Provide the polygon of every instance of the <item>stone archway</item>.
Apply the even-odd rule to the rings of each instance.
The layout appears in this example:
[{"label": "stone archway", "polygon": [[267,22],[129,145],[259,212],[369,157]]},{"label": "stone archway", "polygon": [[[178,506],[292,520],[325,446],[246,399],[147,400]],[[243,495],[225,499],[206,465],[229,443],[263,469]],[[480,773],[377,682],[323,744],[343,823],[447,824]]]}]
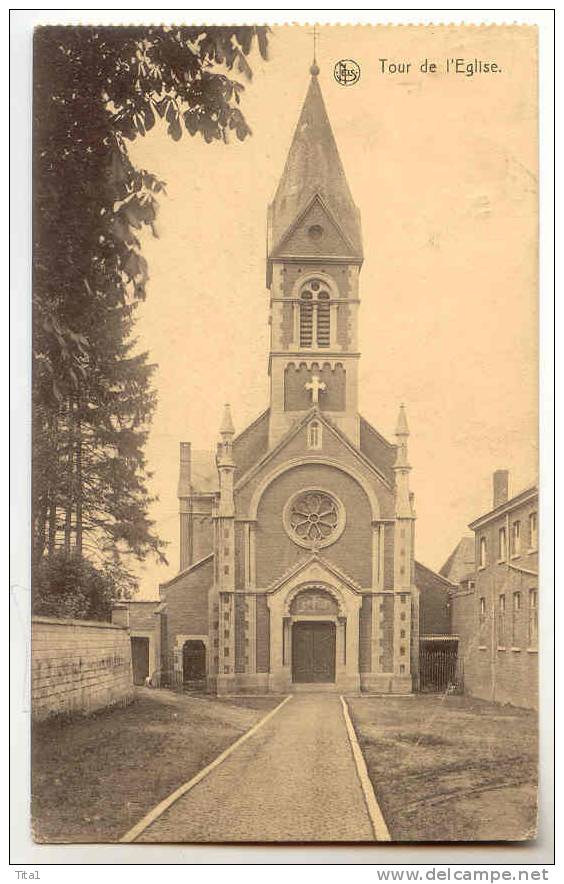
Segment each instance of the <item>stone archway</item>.
[{"label": "stone archway", "polygon": [[[331,628],[312,627],[311,631],[318,630],[318,634],[303,641],[324,644],[332,648],[334,634],[334,676],[331,682],[335,690],[348,691],[358,690],[360,682],[358,661],[359,657],[359,614],[362,598],[360,591],[319,557],[314,556],[294,573],[289,575],[268,593],[267,600],[270,616],[270,665],[269,688],[274,691],[289,691],[297,683],[293,679],[293,652],[294,624],[301,622],[322,622],[332,624]],[[324,665],[319,661],[315,665],[322,670]]]}]

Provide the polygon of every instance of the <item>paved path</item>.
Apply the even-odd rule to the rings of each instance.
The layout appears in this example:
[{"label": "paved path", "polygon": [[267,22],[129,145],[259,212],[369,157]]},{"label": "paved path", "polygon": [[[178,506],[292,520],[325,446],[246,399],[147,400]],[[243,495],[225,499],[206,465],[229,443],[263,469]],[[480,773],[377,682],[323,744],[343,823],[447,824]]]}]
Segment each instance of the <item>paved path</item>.
[{"label": "paved path", "polygon": [[137,840],[141,842],[343,841],[375,841],[348,738],[339,696],[328,694],[304,694],[293,697],[270,721],[152,824]]}]

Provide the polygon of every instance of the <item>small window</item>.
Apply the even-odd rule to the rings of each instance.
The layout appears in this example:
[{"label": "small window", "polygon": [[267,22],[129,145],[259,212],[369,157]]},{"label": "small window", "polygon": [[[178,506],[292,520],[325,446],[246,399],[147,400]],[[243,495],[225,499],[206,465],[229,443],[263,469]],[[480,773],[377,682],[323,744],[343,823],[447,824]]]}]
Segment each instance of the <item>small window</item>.
[{"label": "small window", "polygon": [[513,595],[512,628],[512,647],[517,648],[520,646],[519,637],[519,627],[521,604],[521,592],[514,592]]},{"label": "small window", "polygon": [[500,561],[505,561],[507,556],[507,542],[506,527],[499,528],[499,536],[498,557]]},{"label": "small window", "polygon": [[482,568],[486,566],[487,560],[487,543],[485,537],[481,537],[479,543],[479,563]]},{"label": "small window", "polygon": [[529,544],[531,550],[536,550],[538,542],[537,531],[537,513],[535,512],[529,515]]},{"label": "small window", "polygon": [[505,647],[506,636],[505,635],[505,623],[506,603],[506,599],[504,594],[499,595],[498,614],[498,646]]},{"label": "small window", "polygon": [[538,641],[538,598],[537,589],[529,589],[529,648],[536,648]]},{"label": "small window", "polygon": [[319,421],[312,421],[308,427],[308,439],[307,441],[309,449],[318,450],[322,448],[322,427]]},{"label": "small window", "polygon": [[521,550],[521,538],[520,521],[515,521],[512,525],[511,542],[512,550],[512,555],[519,555]]},{"label": "small window", "polygon": [[480,621],[484,621],[485,620],[486,612],[486,601],[485,597],[480,597],[479,602],[479,611]]}]

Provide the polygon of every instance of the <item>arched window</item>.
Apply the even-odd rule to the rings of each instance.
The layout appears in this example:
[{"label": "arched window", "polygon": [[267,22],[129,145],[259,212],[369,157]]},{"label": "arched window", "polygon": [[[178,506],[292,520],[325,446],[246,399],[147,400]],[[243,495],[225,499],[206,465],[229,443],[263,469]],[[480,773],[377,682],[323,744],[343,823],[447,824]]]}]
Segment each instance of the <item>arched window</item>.
[{"label": "arched window", "polygon": [[312,421],[308,426],[308,448],[311,449],[318,450],[322,448],[322,429],[321,424],[317,421]]},{"label": "arched window", "polygon": [[313,313],[312,292],[306,289],[300,293],[300,347],[312,347],[313,337]]},{"label": "arched window", "polygon": [[327,286],[322,280],[314,278],[306,281],[301,288],[299,297],[300,301],[300,347],[329,347],[331,342],[331,320],[330,293]]}]

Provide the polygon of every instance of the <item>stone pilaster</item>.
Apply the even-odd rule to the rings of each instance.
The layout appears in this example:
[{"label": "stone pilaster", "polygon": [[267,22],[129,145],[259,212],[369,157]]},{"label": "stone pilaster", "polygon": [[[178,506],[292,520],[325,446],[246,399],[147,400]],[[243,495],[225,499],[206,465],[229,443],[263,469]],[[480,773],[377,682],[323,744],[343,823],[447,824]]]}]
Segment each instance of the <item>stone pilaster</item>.
[{"label": "stone pilaster", "polygon": [[399,692],[410,692],[412,688],[411,663],[412,656],[411,641],[412,600],[415,589],[413,584],[414,562],[414,521],[413,498],[409,488],[409,475],[411,468],[408,461],[407,442],[409,431],[404,406],[401,405],[396,431],[397,445],[397,455],[394,467],[395,479],[396,512],[394,542],[394,616],[393,651],[393,690]]}]

